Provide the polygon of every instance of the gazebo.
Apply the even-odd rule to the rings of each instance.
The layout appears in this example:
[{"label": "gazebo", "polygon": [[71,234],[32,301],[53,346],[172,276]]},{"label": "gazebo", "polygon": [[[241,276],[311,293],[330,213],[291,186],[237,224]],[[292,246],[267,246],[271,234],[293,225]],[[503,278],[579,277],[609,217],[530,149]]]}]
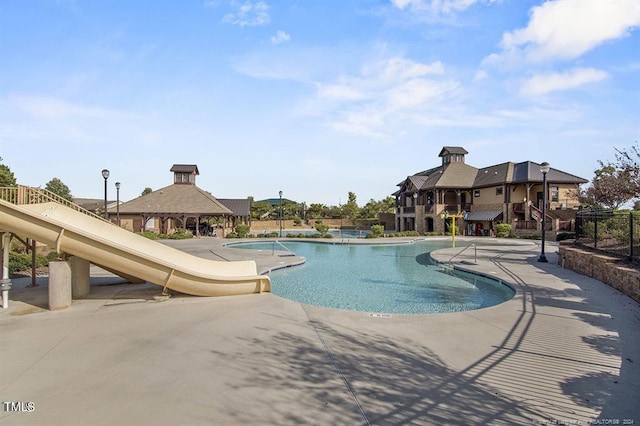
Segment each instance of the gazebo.
[{"label": "gazebo", "polygon": [[[196,186],[196,177],[199,173],[197,165],[175,164],[170,170],[174,175],[174,184],[141,196],[120,205],[119,209],[120,225],[135,232],[152,231],[158,233],[170,233],[179,228],[188,229],[198,236],[203,234],[210,235],[213,230],[210,219],[215,219],[215,227],[220,226],[224,232],[225,228],[235,226],[237,220],[250,221],[249,200],[225,199],[225,203],[217,199],[210,193]],[[107,210],[112,221],[116,220],[117,209],[113,207]],[[235,205],[239,211],[235,213],[232,209]]]}]

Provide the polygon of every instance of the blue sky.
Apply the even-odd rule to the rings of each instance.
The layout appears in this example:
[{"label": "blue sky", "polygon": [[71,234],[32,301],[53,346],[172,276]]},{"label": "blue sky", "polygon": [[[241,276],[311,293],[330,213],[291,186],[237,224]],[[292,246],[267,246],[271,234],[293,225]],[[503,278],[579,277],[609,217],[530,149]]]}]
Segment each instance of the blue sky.
[{"label": "blue sky", "polygon": [[121,200],[133,199],[146,187],[157,189],[172,184],[171,166],[176,163],[197,164],[200,170],[197,185],[220,198],[274,198],[281,189],[287,199],[336,205],[347,200],[347,192],[355,192],[359,204],[388,197],[406,176],[440,164],[437,156],[442,146],[462,146],[468,151],[467,164],[480,167],[511,161],[548,161],[553,167],[591,180],[599,161],[615,160],[615,148],[626,149],[640,139],[640,0],[325,0],[321,1],[135,0],[3,0],[0,4],[0,155],[22,185],[43,186],[54,176],[62,180],[76,197],[103,198],[102,168],[110,169],[109,199],[115,199],[114,182],[121,181]]}]

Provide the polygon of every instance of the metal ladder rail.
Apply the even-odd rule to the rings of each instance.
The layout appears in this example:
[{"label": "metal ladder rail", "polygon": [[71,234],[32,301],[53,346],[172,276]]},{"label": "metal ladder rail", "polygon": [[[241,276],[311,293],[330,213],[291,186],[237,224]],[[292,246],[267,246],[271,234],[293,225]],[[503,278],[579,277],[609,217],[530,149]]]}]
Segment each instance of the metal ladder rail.
[{"label": "metal ladder rail", "polygon": [[290,253],[294,256],[295,256],[295,252],[292,251],[285,246],[277,240],[276,239],[273,243],[272,248],[272,255],[275,255],[275,245],[277,244],[281,247],[286,251]]},{"label": "metal ladder rail", "polygon": [[477,247],[474,243],[465,247],[457,253],[452,256],[449,260],[448,263],[448,267],[452,270],[454,269],[453,268],[452,264],[454,259],[460,255],[469,248],[472,247],[474,248],[474,264],[478,263],[477,262]]}]

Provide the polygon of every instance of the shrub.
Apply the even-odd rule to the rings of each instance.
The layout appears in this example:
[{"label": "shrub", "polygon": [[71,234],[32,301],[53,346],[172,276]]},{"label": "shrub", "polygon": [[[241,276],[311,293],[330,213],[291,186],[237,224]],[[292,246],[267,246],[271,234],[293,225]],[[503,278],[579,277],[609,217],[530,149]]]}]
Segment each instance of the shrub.
[{"label": "shrub", "polygon": [[154,240],[158,239],[158,235],[151,231],[145,231],[143,232],[139,232],[138,234],[144,237],[149,239]]},{"label": "shrub", "polygon": [[389,237],[403,237],[420,236],[420,234],[416,231],[404,231],[400,232],[389,234]]},{"label": "shrub", "polygon": [[328,234],[327,233],[329,229],[329,227],[321,222],[322,221],[317,221],[316,224],[315,228],[323,237]]},{"label": "shrub", "polygon": [[29,254],[23,253],[9,252],[9,272],[12,273],[20,271],[27,270],[31,268],[31,255]]},{"label": "shrub", "polygon": [[575,233],[571,232],[560,232],[556,237],[556,241],[562,241],[570,239],[575,239]]},{"label": "shrub", "polygon": [[541,235],[539,234],[531,234],[527,235],[520,235],[519,238],[522,239],[537,240],[541,240]]},{"label": "shrub", "polygon": [[302,222],[300,217],[296,216],[295,218],[294,216],[294,226],[300,226]]},{"label": "shrub", "polygon": [[496,225],[496,236],[502,238],[507,238],[511,236],[512,225],[504,223],[501,223]]},{"label": "shrub", "polygon": [[[372,238],[381,237],[384,233],[384,226],[382,225],[372,225],[371,228],[372,233],[370,234]],[[369,236],[368,234],[367,237]]]},{"label": "shrub", "polygon": [[[12,252],[10,250],[9,255],[9,273],[13,273],[27,270],[31,269],[32,265],[32,254]],[[58,253],[54,252],[50,252],[45,256],[37,253],[36,260],[36,268],[47,266],[49,261],[58,259]]]},{"label": "shrub", "polygon": [[176,228],[176,230],[171,235],[163,234],[158,235],[158,238],[174,239],[176,240],[193,238],[193,234],[187,231],[182,228]]},{"label": "shrub", "polygon": [[250,226],[245,224],[240,224],[235,226],[234,230],[238,237],[239,238],[246,238],[248,235],[250,231]]}]

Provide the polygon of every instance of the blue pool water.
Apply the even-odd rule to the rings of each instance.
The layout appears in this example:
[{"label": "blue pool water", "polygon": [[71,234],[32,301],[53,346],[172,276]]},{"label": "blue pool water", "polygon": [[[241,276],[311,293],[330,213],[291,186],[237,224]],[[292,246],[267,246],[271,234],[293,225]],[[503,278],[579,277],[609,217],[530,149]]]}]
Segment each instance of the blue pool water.
[{"label": "blue pool water", "polygon": [[[305,265],[271,271],[272,291],[276,295],[306,304],[366,312],[407,314],[456,312],[489,307],[511,299],[514,295],[513,289],[492,279],[460,272],[454,274],[442,272],[442,267],[430,261],[429,251],[450,246],[450,242],[416,242],[411,244],[389,245],[350,245],[284,241],[280,242],[298,256],[306,257]],[[235,244],[231,247],[272,250],[273,246],[271,242]]]}]

